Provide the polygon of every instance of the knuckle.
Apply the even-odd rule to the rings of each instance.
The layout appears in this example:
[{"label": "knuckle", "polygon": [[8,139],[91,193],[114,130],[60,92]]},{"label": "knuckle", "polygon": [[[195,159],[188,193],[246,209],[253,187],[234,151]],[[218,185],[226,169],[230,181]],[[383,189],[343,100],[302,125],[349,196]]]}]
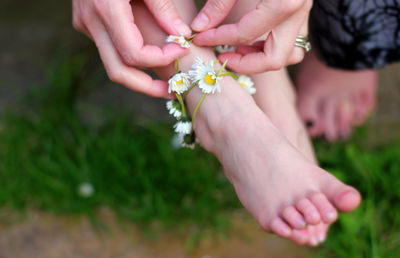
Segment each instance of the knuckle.
[{"label": "knuckle", "polygon": [[122,50],[120,54],[121,57],[123,62],[127,65],[132,66],[138,65],[138,61],[137,57],[133,54],[132,54],[125,50]]},{"label": "knuckle", "polygon": [[208,4],[209,4],[209,8],[210,12],[217,13],[223,13],[227,11],[228,6],[226,2],[227,1],[220,0],[216,0],[214,1],[209,1]]},{"label": "knuckle", "polygon": [[299,10],[305,3],[305,1],[303,0],[286,0],[281,3],[279,13],[284,16],[289,16],[293,14]]},{"label": "knuckle", "polygon": [[173,3],[169,0],[164,0],[162,1],[156,1],[152,2],[154,9],[158,11],[160,14],[169,12],[172,8],[173,10]]},{"label": "knuckle", "polygon": [[277,58],[270,60],[267,66],[268,66],[268,70],[279,70],[283,68],[284,66],[284,60],[281,58]]},{"label": "knuckle", "polygon": [[240,30],[237,36],[238,45],[239,44],[244,44],[248,43],[254,39],[254,37],[249,30]]},{"label": "knuckle", "polygon": [[93,8],[97,13],[102,14],[106,9],[107,11],[107,2],[109,1],[105,0],[94,0],[92,1],[93,7]]},{"label": "knuckle", "polygon": [[109,78],[111,81],[116,83],[121,84],[123,80],[123,73],[118,69],[114,68],[110,68],[108,69],[107,70],[107,74]]}]

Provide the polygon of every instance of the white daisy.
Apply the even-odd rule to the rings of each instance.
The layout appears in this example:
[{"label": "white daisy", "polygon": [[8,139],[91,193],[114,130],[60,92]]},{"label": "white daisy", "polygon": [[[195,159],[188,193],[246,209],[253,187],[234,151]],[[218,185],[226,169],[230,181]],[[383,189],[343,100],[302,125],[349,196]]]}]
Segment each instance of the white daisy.
[{"label": "white daisy", "polygon": [[169,87],[168,91],[169,93],[174,92],[181,94],[188,90],[188,89],[190,86],[190,78],[188,74],[184,73],[181,72],[174,75],[169,79],[168,84],[169,82]]},{"label": "white daisy", "polygon": [[195,148],[196,142],[189,144],[184,142],[184,138],[188,135],[180,133],[179,133],[177,134],[175,134],[171,140],[171,147],[174,149],[178,149],[183,147],[193,149]]},{"label": "white daisy", "polygon": [[168,113],[172,115],[176,118],[179,119],[182,115],[182,111],[180,105],[178,101],[169,100],[166,104],[167,110],[170,112]]},{"label": "white daisy", "polygon": [[78,187],[78,194],[82,197],[86,198],[90,197],[94,194],[94,190],[93,185],[87,182],[82,182]]},{"label": "white daisy", "polygon": [[181,47],[186,48],[190,48],[190,42],[186,40],[187,39],[183,36],[179,36],[169,35],[166,40],[166,42],[171,43],[175,43],[180,45]]},{"label": "white daisy", "polygon": [[189,121],[178,121],[174,126],[175,132],[181,134],[190,134],[192,129],[192,123]]},{"label": "white daisy", "polygon": [[215,51],[220,54],[222,54],[228,52],[234,52],[236,48],[235,46],[224,45],[220,45],[215,47]]},{"label": "white daisy", "polygon": [[222,78],[218,77],[214,69],[214,61],[210,61],[205,63],[198,57],[197,58],[196,56],[194,65],[191,67],[194,69],[189,71],[189,75],[194,82],[198,82],[199,87],[203,92],[207,94],[211,93],[215,93],[215,91],[221,92],[219,80]]},{"label": "white daisy", "polygon": [[195,147],[195,143],[189,144],[188,144],[184,142],[183,141],[181,146],[187,148],[192,149],[192,151]]},{"label": "white daisy", "polygon": [[174,149],[178,149],[182,147],[183,137],[184,139],[184,134],[175,134],[172,138],[170,143],[172,148]]},{"label": "white daisy", "polygon": [[239,75],[238,80],[237,78],[238,83],[244,87],[249,93],[253,95],[254,94],[256,93],[256,89],[252,80],[249,76],[245,75]]}]

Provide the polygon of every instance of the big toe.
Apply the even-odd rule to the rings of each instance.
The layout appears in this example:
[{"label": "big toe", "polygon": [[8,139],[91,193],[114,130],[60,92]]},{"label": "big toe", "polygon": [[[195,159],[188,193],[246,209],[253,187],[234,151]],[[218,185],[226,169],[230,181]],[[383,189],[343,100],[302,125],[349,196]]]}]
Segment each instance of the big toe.
[{"label": "big toe", "polygon": [[344,184],[333,176],[327,173],[327,180],[325,184],[321,189],[330,201],[339,211],[344,212],[349,212],[353,210],[358,207],[361,201],[361,195],[357,190],[350,186]]},{"label": "big toe", "polygon": [[358,207],[361,201],[361,196],[359,192],[355,189],[351,187],[347,186],[346,186],[335,196],[334,200],[334,204],[340,211],[345,212],[349,212],[353,210]]}]

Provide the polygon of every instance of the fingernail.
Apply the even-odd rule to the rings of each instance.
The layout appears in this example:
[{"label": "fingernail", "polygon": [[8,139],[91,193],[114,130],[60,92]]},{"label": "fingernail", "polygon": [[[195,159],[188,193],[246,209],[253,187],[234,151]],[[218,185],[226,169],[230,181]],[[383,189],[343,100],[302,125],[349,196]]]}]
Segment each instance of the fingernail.
[{"label": "fingernail", "polygon": [[333,221],[335,218],[335,213],[331,211],[329,211],[325,213],[325,218],[329,221]]},{"label": "fingernail", "polygon": [[209,19],[208,16],[203,13],[200,13],[197,18],[193,21],[192,26],[193,29],[199,31],[203,30],[208,24],[209,23]]},{"label": "fingernail", "polygon": [[179,35],[188,36],[191,34],[191,30],[190,29],[182,20],[178,19],[179,20],[175,20],[174,24],[173,22],[174,27],[179,34]]}]

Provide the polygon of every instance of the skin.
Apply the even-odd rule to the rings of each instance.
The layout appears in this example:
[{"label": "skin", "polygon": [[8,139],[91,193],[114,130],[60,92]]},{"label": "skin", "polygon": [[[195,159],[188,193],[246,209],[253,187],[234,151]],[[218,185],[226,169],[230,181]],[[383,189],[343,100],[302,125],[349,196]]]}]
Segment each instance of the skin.
[{"label": "skin", "polygon": [[315,137],[320,136],[332,142],[341,139],[345,139],[349,137],[353,128],[358,125],[362,124],[374,108],[376,103],[377,72],[373,70],[351,71],[346,71],[328,67],[317,59],[316,55],[311,51],[296,71],[296,84],[299,96],[298,103],[299,112],[304,122],[309,125],[307,129],[311,136]]},{"label": "skin", "polygon": [[[153,97],[169,97],[167,83],[160,80],[154,80],[144,72],[135,67],[145,68],[163,66],[167,65],[174,61],[177,57],[184,55],[186,51],[175,44],[170,44],[159,46],[144,44],[142,35],[136,24],[135,18],[132,12],[129,0],[73,0],[73,25],[75,29],[85,34],[95,42],[106,70],[110,79],[115,82],[123,85],[135,91],[141,92]],[[164,29],[167,33],[177,35],[190,35],[192,30],[183,22],[176,10],[175,5],[169,0],[145,0],[144,2],[156,19],[160,27]]]},{"label": "skin", "polygon": [[[330,174],[320,168],[312,161],[300,152],[286,138],[259,107],[245,89],[230,77],[225,77],[220,81],[223,92],[207,96],[198,112],[194,128],[202,146],[207,150],[215,154],[223,166],[225,174],[235,188],[238,197],[244,206],[253,216],[264,230],[292,240],[299,243],[316,242],[306,236],[311,233],[317,237],[324,237],[312,232],[318,231],[322,222],[328,224],[336,220],[338,210],[346,212],[351,211],[360,204],[360,195],[356,190],[342,183]],[[144,6],[136,2],[133,10],[139,26],[142,30],[145,41],[155,45],[162,44],[166,36],[155,22],[151,23],[151,17]],[[215,60],[215,55],[211,49],[192,46],[187,55],[180,59],[180,67],[183,72],[190,69],[196,56],[201,57],[204,61]],[[183,9],[182,16],[189,23],[196,12],[193,2],[185,0],[175,0],[178,11]],[[186,100],[189,111],[192,115],[202,93],[196,86],[188,95]],[[163,67],[156,70],[163,78],[168,79],[173,73],[175,67],[171,66]],[[308,226],[305,220],[309,220],[312,225]]]},{"label": "skin", "polygon": [[[257,90],[256,94],[252,96],[260,108],[293,146],[312,162],[317,165],[317,163],[312,146],[307,133],[298,114],[296,106],[296,95],[291,81],[285,69],[277,71],[273,71],[257,74],[251,76]],[[294,229],[290,239],[297,244],[307,244],[311,246],[316,246],[325,240],[329,224],[323,222],[317,211],[313,207],[310,200],[304,199],[296,205],[297,212],[308,209],[308,211],[303,213],[304,220],[307,224],[306,229]],[[229,23],[235,22],[253,7],[257,4],[257,1],[240,0],[234,7],[224,22]]]},{"label": "skin", "polygon": [[[218,28],[213,28],[226,18],[237,0],[209,0],[192,23],[192,27],[199,32],[194,42],[199,45],[210,46],[222,44],[234,45],[251,43],[262,35],[267,34],[267,38],[236,53],[226,53],[218,57],[222,61],[230,59],[228,67],[242,73],[252,73],[270,70],[278,70],[286,65],[300,62],[304,56],[304,50],[293,47],[297,35],[307,35],[306,28],[309,13],[313,0],[262,0],[258,2],[257,6],[246,14],[236,24],[224,25]],[[143,37],[137,27],[135,18],[129,7],[130,0],[73,0],[73,24],[76,29],[89,37],[95,42],[109,77],[113,81],[136,91],[155,97],[170,97],[167,91],[168,86],[165,81],[155,80],[137,68],[152,68],[166,65],[185,54],[185,50],[173,44],[158,46],[144,44]],[[169,34],[190,36],[191,32],[190,28],[185,24],[179,15],[172,0],[143,0],[144,3],[150,11],[160,27]]]},{"label": "skin", "polygon": [[[239,45],[252,43],[263,35],[267,35],[266,38],[255,44],[247,46],[247,52],[239,51],[221,54],[218,58],[222,62],[229,60],[228,67],[238,72],[247,74],[263,72],[271,70],[279,70],[287,65],[298,63],[304,58],[304,50],[300,48],[294,48],[295,39],[299,35],[307,36],[307,26],[309,14],[312,4],[312,0],[284,0],[280,1],[272,0],[258,0],[253,8],[241,16],[240,20],[234,23],[221,25],[219,28],[213,28],[223,21],[230,13],[235,4],[241,4],[247,9],[247,2],[235,0],[209,0],[193,21],[191,25],[194,31],[200,32],[194,40],[194,44],[204,46],[229,45]],[[254,3],[250,0],[250,6]]]}]

